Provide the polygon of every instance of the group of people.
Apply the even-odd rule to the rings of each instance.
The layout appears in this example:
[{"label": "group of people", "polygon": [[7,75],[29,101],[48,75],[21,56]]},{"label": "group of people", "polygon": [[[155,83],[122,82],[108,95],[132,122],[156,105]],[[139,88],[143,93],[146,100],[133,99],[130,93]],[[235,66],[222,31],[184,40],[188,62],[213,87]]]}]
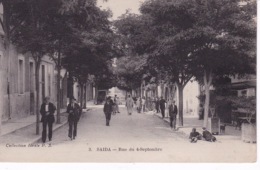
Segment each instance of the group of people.
[{"label": "group of people", "polygon": [[191,133],[190,134],[189,138],[191,143],[195,143],[199,140],[205,139],[205,140],[210,142],[214,142],[216,141],[216,137],[211,134],[213,133],[210,133],[204,126],[202,129],[203,131],[201,135],[200,133],[196,131],[196,128],[193,128]]},{"label": "group of people", "polygon": [[[41,120],[43,128],[42,131],[42,142],[45,143],[47,136],[47,126],[48,128],[48,138],[50,142],[52,139],[52,134],[53,124],[55,120],[54,114],[56,110],[56,108],[54,104],[50,102],[50,98],[45,96],[44,102],[41,106],[40,110],[41,116]],[[76,138],[77,134],[77,125],[82,113],[82,108],[76,102],[76,98],[71,98],[69,103],[67,107],[68,118],[69,128],[68,137],[72,140]],[[110,126],[111,114],[120,113],[118,103],[119,105],[119,100],[116,94],[113,100],[110,96],[106,98],[106,102],[105,102],[103,110],[106,118],[106,126]],[[193,128],[190,134],[189,138],[191,143],[195,143],[199,140],[205,139],[206,141],[215,142],[216,138],[203,126],[203,133],[201,134],[195,130],[197,128]],[[140,107],[144,112],[145,98],[139,98],[135,101],[129,94],[126,101],[126,106],[128,115],[132,115],[134,106],[136,105],[138,113],[140,113]],[[176,122],[178,111],[177,107],[174,100],[169,100],[168,107],[170,119],[170,124],[171,128],[176,129]],[[166,101],[161,97],[161,99],[157,99],[155,103],[156,109],[157,114],[160,108],[163,119],[165,116]]]},{"label": "group of people", "polygon": [[[49,97],[45,97],[43,104],[42,104],[40,109],[42,126],[42,142],[44,143],[46,142],[47,134],[47,126],[48,128],[48,137],[49,141],[52,141],[52,138],[53,124],[55,121],[55,119],[54,114],[56,110],[56,106],[54,104],[50,102],[50,98]],[[76,103],[76,99],[71,97],[70,102],[67,107],[67,111],[65,111],[69,114],[68,117],[69,129],[68,136],[71,140],[75,139],[77,135],[77,125],[79,120],[81,116],[82,110],[80,106]]]}]

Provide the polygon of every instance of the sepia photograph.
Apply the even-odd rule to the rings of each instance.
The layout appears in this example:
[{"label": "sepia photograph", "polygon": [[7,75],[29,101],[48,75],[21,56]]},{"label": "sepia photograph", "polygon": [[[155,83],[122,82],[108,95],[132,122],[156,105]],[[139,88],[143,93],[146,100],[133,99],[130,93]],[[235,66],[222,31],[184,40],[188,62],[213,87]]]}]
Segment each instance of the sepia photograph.
[{"label": "sepia photograph", "polygon": [[27,163],[163,163],[244,163],[257,164],[257,105],[256,101],[257,59],[257,0],[0,0],[0,150],[0,162]]}]

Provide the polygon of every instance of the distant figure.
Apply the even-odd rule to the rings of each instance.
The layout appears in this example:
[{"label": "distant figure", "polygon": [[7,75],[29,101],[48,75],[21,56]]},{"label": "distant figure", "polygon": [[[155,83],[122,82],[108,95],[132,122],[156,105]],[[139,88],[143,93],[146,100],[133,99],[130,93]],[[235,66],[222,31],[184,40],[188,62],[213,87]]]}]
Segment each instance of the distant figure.
[{"label": "distant figure", "polygon": [[159,109],[160,105],[160,101],[158,97],[157,96],[155,103],[156,113],[159,113],[161,111]]},{"label": "distant figure", "polygon": [[144,113],[145,111],[146,105],[146,101],[145,97],[143,97],[141,102],[142,106],[142,111],[140,112]]},{"label": "distant figure", "polygon": [[134,108],[138,107],[137,106],[137,97],[132,97],[132,98],[134,102]]},{"label": "distant figure", "polygon": [[196,128],[193,128],[191,133],[190,134],[189,138],[191,143],[195,143],[198,141],[196,140],[201,140],[202,139],[202,135],[198,132],[197,133]]},{"label": "distant figure", "polygon": [[82,111],[81,107],[76,103],[76,99],[71,97],[70,102],[67,107],[67,113],[69,113],[68,120],[69,124],[69,128],[68,137],[72,140],[76,138],[77,134],[77,125],[81,115]]},{"label": "distant figure", "polygon": [[207,141],[211,142],[215,142],[216,141],[216,137],[214,137],[208,130],[207,131],[205,127],[201,128],[203,129],[203,138]]},{"label": "distant figure", "polygon": [[165,107],[166,101],[162,98],[164,97],[161,97],[160,104],[160,108],[162,116],[163,119],[165,116]]},{"label": "distant figure", "polygon": [[136,105],[137,109],[137,112],[140,113],[142,108],[142,101],[140,97],[137,99]]},{"label": "distant figure", "polygon": [[202,104],[199,104],[198,112],[199,114],[199,120],[203,120],[204,118],[204,109]]},{"label": "distant figure", "polygon": [[54,113],[56,109],[55,105],[54,104],[50,102],[50,98],[49,97],[45,97],[44,102],[41,106],[40,111],[42,118],[41,116],[41,121],[43,126],[42,135],[42,142],[45,143],[46,141],[46,137],[47,133],[46,129],[48,124],[48,137],[50,142],[52,139],[52,133],[53,123],[55,122]]},{"label": "distant figure", "polygon": [[152,111],[155,112],[156,110],[156,98],[154,97],[152,97]]},{"label": "distant figure", "polygon": [[115,113],[120,113],[119,110],[119,99],[116,94],[114,98],[115,109]]},{"label": "distant figure", "polygon": [[128,97],[126,101],[126,104],[128,115],[131,115],[133,111],[134,102],[130,95],[128,95]]},{"label": "distant figure", "polygon": [[175,105],[175,101],[170,100],[169,109],[170,123],[171,129],[172,127],[175,131],[176,127],[176,121],[178,110],[177,111],[177,106]]},{"label": "distant figure", "polygon": [[106,118],[106,126],[109,126],[110,124],[111,115],[113,110],[112,107],[113,103],[111,99],[111,97],[107,97],[106,102],[105,102],[103,110]]}]

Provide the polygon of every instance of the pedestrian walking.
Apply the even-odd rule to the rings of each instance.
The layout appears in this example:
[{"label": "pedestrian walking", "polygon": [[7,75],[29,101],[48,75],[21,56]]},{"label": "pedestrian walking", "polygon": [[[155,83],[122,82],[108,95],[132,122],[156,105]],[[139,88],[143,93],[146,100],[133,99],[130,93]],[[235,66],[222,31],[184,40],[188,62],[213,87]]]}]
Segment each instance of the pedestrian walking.
[{"label": "pedestrian walking", "polygon": [[178,110],[177,111],[177,106],[175,105],[175,101],[170,100],[169,105],[169,109],[170,123],[171,129],[172,127],[175,131],[176,129],[176,122]]},{"label": "pedestrian walking", "polygon": [[145,97],[143,97],[141,102],[142,106],[142,113],[144,113],[146,108],[146,101]]},{"label": "pedestrian walking", "polygon": [[126,101],[126,104],[128,115],[131,115],[133,111],[134,102],[131,96],[129,94],[128,97]]},{"label": "pedestrian walking", "polygon": [[160,105],[160,101],[158,97],[157,97],[155,102],[156,112],[157,113],[161,112],[160,111],[159,109]]},{"label": "pedestrian walking", "polygon": [[142,101],[140,97],[137,99],[137,112],[140,113],[142,108]]},{"label": "pedestrian walking", "polygon": [[47,125],[48,127],[48,137],[50,142],[52,139],[52,132],[53,124],[55,121],[54,115],[56,108],[54,104],[50,102],[50,98],[49,97],[45,97],[44,102],[41,106],[40,111],[42,118],[41,116],[41,121],[43,126],[42,135],[42,142],[45,143],[46,141],[47,129]]},{"label": "pedestrian walking", "polygon": [[73,99],[70,99],[70,102],[67,107],[67,113],[69,113],[68,120],[69,124],[69,128],[68,137],[72,140],[76,138],[77,134],[77,125],[81,115],[82,111],[81,107],[76,103],[76,99],[75,98],[71,98]]},{"label": "pedestrian walking", "polygon": [[199,116],[199,120],[203,120],[204,118],[204,109],[202,104],[199,104],[198,111]]},{"label": "pedestrian walking", "polygon": [[166,117],[165,116],[165,106],[166,102],[163,98],[162,96],[161,99],[159,103],[160,103],[159,106],[160,104],[161,115],[162,113],[162,118]]},{"label": "pedestrian walking", "polygon": [[137,106],[137,97],[134,97],[132,98],[134,102],[134,107],[132,108],[136,108]]},{"label": "pedestrian walking", "polygon": [[106,102],[105,102],[103,110],[106,118],[106,126],[109,126],[110,125],[111,115],[113,110],[112,105],[113,107],[113,102],[110,96],[108,98],[107,96]]},{"label": "pedestrian walking", "polygon": [[155,112],[156,112],[156,98],[154,96],[152,99],[152,111]]},{"label": "pedestrian walking", "polygon": [[115,109],[115,113],[120,113],[119,110],[119,99],[116,94],[114,98]]}]

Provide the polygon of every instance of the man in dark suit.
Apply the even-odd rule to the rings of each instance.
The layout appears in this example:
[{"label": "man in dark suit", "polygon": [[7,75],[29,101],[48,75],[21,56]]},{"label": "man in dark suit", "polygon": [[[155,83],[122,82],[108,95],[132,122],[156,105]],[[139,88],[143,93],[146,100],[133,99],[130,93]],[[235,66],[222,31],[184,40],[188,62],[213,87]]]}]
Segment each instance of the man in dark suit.
[{"label": "man in dark suit", "polygon": [[110,95],[108,98],[107,96],[106,102],[105,102],[103,110],[106,118],[106,126],[109,126],[110,121],[112,112],[113,110],[112,106],[113,104],[113,100],[112,102]]},{"label": "man in dark suit", "polygon": [[77,134],[77,125],[81,115],[82,111],[81,107],[76,103],[76,99],[75,98],[71,98],[73,99],[70,99],[70,102],[67,107],[67,113],[69,113],[68,119],[69,125],[69,130],[68,137],[72,140],[76,138]]},{"label": "man in dark suit", "polygon": [[52,130],[53,124],[55,120],[54,115],[56,108],[53,103],[50,102],[50,98],[49,97],[45,97],[44,102],[41,106],[40,110],[41,116],[42,116],[41,121],[43,125],[42,138],[42,142],[45,143],[46,141],[46,137],[47,133],[46,129],[48,124],[48,137],[50,142],[52,139]]},{"label": "man in dark suit", "polygon": [[166,102],[163,98],[162,96],[159,103],[162,116],[163,119],[165,116],[165,106]]},{"label": "man in dark suit", "polygon": [[156,112],[157,113],[161,112],[160,111],[159,109],[160,103],[160,101],[158,97],[157,97],[155,102]]},{"label": "man in dark suit", "polygon": [[175,101],[170,101],[169,110],[170,120],[170,124],[171,128],[177,129],[176,128],[176,120],[177,114],[178,112],[176,104],[175,106]]}]

